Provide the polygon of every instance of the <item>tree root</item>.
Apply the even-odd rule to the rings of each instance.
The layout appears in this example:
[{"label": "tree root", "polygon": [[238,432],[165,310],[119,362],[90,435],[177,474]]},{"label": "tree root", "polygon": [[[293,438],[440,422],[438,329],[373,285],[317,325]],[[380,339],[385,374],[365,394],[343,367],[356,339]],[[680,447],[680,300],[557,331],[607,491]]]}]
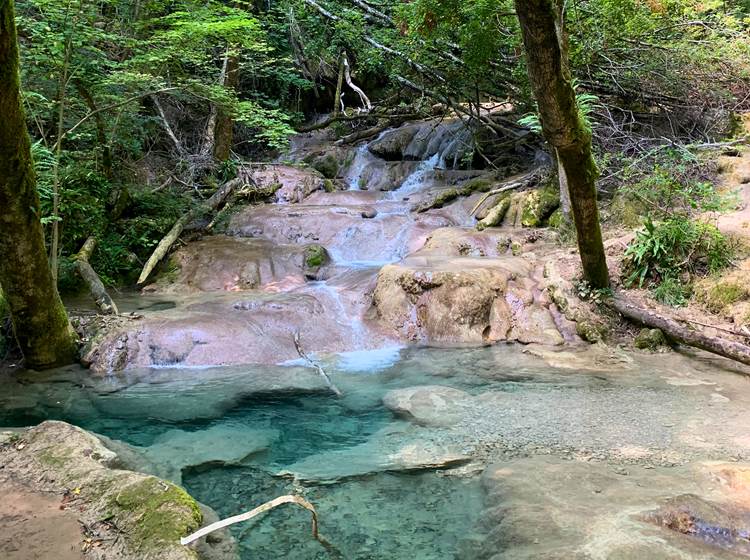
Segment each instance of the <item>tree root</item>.
[{"label": "tree root", "polygon": [[308,357],[306,353],[303,351],[300,340],[300,334],[297,330],[293,335],[293,339],[298,355],[315,369],[323,379],[331,391],[337,396],[342,396],[343,394],[333,382],[325,370],[318,364]]}]

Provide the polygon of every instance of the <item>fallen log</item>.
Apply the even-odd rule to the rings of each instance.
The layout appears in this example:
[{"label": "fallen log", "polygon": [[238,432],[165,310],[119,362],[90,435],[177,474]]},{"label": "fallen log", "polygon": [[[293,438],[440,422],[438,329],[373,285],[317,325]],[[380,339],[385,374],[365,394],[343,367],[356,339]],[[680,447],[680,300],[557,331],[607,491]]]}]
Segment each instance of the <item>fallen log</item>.
[{"label": "fallen log", "polygon": [[217,210],[225,201],[233,191],[237,187],[244,183],[244,179],[238,178],[227,182],[223,185],[207,200],[202,204],[187,213],[177,220],[171,229],[159,243],[150,257],[144,266],[137,282],[139,286],[144,284],[156,266],[167,254],[182,232],[188,224],[205,212],[209,211],[212,212]]},{"label": "fallen log", "polygon": [[750,366],[750,346],[731,340],[716,336],[709,336],[704,333],[685,324],[676,319],[658,313],[652,309],[642,307],[629,300],[621,294],[617,294],[612,300],[612,307],[625,317],[647,327],[660,329],[668,338],[676,342],[695,347],[739,362]]},{"label": "fallen log", "polygon": [[115,303],[110,296],[98,275],[90,264],[90,259],[96,247],[97,241],[95,237],[89,236],[75,257],[75,264],[77,272],[86,284],[98,308],[102,314],[118,315],[119,311]]}]

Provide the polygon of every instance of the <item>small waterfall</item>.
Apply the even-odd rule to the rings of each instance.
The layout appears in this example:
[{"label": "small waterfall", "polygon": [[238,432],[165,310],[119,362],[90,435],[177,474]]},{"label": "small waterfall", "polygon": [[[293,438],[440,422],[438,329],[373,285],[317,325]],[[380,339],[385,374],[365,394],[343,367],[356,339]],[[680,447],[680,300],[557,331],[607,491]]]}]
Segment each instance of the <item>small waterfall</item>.
[{"label": "small waterfall", "polygon": [[440,166],[441,160],[440,153],[436,153],[428,159],[420,163],[416,170],[408,176],[399,188],[391,193],[393,198],[397,198],[417,192],[423,187],[424,180],[427,174]]},{"label": "small waterfall", "polygon": [[348,186],[348,190],[362,190],[362,183],[363,175],[369,163],[371,163],[375,158],[370,153],[367,148],[367,143],[364,143],[356,148],[355,155],[345,177],[345,180]]}]

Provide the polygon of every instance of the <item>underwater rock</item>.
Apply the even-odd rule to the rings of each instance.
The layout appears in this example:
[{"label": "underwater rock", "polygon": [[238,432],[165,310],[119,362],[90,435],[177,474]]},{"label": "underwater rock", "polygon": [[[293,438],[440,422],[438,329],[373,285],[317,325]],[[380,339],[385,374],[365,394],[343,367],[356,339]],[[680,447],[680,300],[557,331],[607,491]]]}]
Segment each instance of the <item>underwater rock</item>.
[{"label": "underwater rock", "polygon": [[238,465],[253,455],[268,449],[274,441],[278,439],[279,431],[270,429],[251,429],[246,426],[221,424],[207,429],[194,431],[170,430],[159,436],[151,446],[142,449],[144,456],[171,480],[180,484],[182,471],[187,468],[214,464],[223,465]]},{"label": "underwater rock", "polygon": [[467,406],[471,404],[471,395],[463,391],[445,386],[419,386],[389,391],[383,398],[383,404],[389,409],[398,415],[403,416],[421,425],[447,426],[455,423],[460,419]]},{"label": "underwater rock", "polygon": [[98,548],[103,557],[114,560],[194,560],[198,557],[195,551],[179,544],[179,539],[198,529],[203,520],[198,503],[178,486],[149,475],[111,468],[117,461],[117,456],[92,434],[64,422],[47,421],[24,432],[2,446],[0,456],[0,481],[12,480],[24,485],[25,490],[35,493],[51,493],[61,497],[61,508],[72,508],[82,523],[94,531],[100,541]]},{"label": "underwater rock", "polygon": [[373,435],[370,440],[353,447],[322,452],[305,458],[289,466],[277,475],[305,482],[324,484],[331,484],[341,480],[389,471],[400,472],[451,468],[468,463],[472,458],[455,445],[425,438],[421,432],[410,429],[388,427]]},{"label": "underwater rock", "polygon": [[375,208],[369,207],[371,208],[367,208],[362,211],[361,216],[366,219],[371,219],[375,218],[378,214],[378,212]]}]

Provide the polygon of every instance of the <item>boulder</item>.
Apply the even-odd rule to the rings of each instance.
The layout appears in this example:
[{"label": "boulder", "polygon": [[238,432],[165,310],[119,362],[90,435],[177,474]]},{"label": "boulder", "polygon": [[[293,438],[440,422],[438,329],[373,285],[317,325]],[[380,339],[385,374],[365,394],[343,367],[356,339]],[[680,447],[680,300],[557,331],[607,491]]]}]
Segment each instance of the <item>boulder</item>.
[{"label": "boulder", "polygon": [[117,455],[105,447],[99,439],[84,430],[63,422],[47,421],[22,433],[11,441],[3,444],[0,454],[0,482],[6,483],[11,479],[33,494],[52,494],[60,497],[60,509],[72,508],[80,522],[94,531],[100,543],[98,547],[102,557],[118,560],[196,560],[196,552],[179,544],[179,539],[201,527],[203,517],[197,502],[178,486],[149,475],[111,468],[117,461]]},{"label": "boulder", "polygon": [[636,348],[650,350],[655,350],[662,346],[663,346],[667,343],[664,333],[659,329],[654,329],[642,328],[634,340],[634,344]]},{"label": "boulder", "polygon": [[325,190],[326,177],[318,171],[312,168],[281,164],[261,164],[253,167],[248,175],[258,188],[270,192],[274,192],[277,202],[298,203],[317,190]]}]

